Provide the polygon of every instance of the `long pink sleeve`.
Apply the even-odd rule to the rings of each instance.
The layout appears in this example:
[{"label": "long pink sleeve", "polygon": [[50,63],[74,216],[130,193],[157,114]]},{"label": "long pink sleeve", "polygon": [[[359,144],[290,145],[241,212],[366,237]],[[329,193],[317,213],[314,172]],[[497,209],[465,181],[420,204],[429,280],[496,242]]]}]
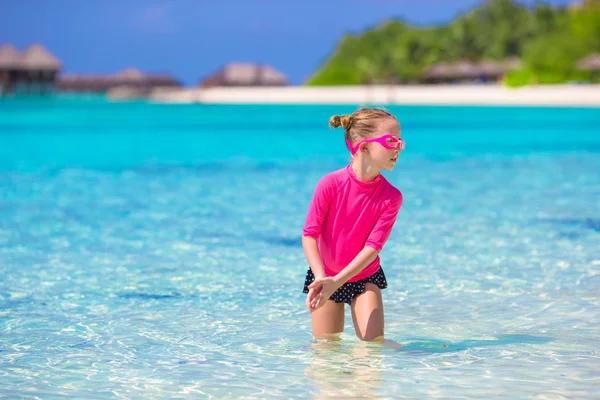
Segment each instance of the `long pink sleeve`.
[{"label": "long pink sleeve", "polygon": [[[351,165],[322,177],[318,183],[307,213],[303,235],[317,238],[318,244],[326,276],[334,276],[347,266],[365,246],[370,246],[380,252],[390,235],[402,203],[402,196],[399,190],[394,187],[380,174],[373,182],[361,182],[353,174]],[[380,267],[379,255],[374,261],[348,282],[366,278],[376,272]]]}]

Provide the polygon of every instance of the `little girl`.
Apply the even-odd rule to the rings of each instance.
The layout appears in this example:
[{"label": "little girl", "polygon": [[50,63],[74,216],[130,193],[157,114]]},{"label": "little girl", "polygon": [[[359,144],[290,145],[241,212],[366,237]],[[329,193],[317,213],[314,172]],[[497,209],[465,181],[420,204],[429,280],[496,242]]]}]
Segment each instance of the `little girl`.
[{"label": "little girl", "polygon": [[313,335],[317,339],[332,339],[344,329],[344,302],[350,305],[356,334],[363,341],[383,341],[384,329],[384,317],[381,290],[387,287],[387,282],[380,264],[379,254],[388,238],[395,222],[402,203],[402,194],[380,174],[381,169],[392,170],[406,144],[400,137],[400,126],[398,120],[386,111],[374,108],[361,108],[350,115],[334,116],[329,120],[330,127],[343,127],[347,146],[352,156],[350,165],[324,176],[318,183],[308,210],[302,240],[305,255],[309,265],[305,281],[306,304],[312,316]]}]

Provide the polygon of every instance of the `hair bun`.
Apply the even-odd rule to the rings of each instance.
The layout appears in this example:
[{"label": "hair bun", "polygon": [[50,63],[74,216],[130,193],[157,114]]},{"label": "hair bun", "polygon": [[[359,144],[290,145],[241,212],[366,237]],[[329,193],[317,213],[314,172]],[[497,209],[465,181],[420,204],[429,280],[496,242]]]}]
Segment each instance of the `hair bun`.
[{"label": "hair bun", "polygon": [[335,115],[330,118],[329,125],[333,128],[337,128],[341,126],[341,119],[339,115]]},{"label": "hair bun", "polygon": [[343,127],[343,129],[348,130],[351,128],[352,124],[352,116],[350,115],[346,115],[338,116],[340,115],[335,115],[329,120],[329,125],[334,128]]}]

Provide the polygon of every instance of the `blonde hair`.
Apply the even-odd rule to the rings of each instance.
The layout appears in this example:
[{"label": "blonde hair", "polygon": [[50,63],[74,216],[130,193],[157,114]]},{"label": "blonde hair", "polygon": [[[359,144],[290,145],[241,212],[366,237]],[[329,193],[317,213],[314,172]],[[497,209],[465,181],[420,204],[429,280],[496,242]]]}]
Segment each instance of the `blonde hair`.
[{"label": "blonde hair", "polygon": [[351,114],[343,115],[335,115],[330,118],[329,125],[333,128],[337,128],[341,126],[344,130],[345,139],[349,140],[353,145],[360,140],[370,138],[377,129],[379,122],[385,119],[392,118],[397,121],[397,118],[384,109],[363,107],[355,111]]}]

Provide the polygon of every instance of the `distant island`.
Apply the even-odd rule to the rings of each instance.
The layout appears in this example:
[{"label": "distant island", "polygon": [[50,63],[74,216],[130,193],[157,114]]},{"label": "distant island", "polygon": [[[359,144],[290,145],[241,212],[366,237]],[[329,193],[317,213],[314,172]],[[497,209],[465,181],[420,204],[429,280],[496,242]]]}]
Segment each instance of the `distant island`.
[{"label": "distant island", "polygon": [[166,103],[341,104],[474,104],[600,107],[600,0],[587,0],[564,7],[554,7],[540,2],[530,8],[510,0],[488,0],[482,5],[444,25],[432,27],[415,27],[395,18],[358,35],[345,35],[331,55],[306,83],[291,86],[285,73],[269,65],[250,62],[229,62],[204,77],[193,87],[186,87],[176,78],[164,72],[143,73],[131,67],[117,73],[100,75],[64,74],[62,61],[38,42],[18,51],[11,43],[0,44],[0,98],[10,98],[23,95],[52,95],[56,93],[100,93],[112,100],[147,100]]},{"label": "distant island", "polygon": [[600,83],[600,0],[586,0],[562,8],[540,3],[530,8],[510,0],[490,0],[481,6],[443,26],[427,27],[415,27],[395,18],[359,35],[344,35],[333,53],[305,84],[311,86],[356,85],[383,83],[405,84],[489,80],[511,86],[521,86],[533,84],[552,84],[579,81]]}]

